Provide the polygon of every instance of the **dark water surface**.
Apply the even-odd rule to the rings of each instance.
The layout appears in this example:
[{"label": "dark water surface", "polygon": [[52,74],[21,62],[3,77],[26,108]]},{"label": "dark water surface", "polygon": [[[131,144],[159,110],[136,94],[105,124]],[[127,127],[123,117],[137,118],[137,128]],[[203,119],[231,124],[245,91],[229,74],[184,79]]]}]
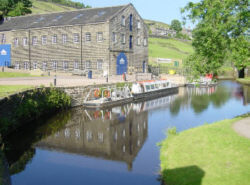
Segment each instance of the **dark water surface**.
[{"label": "dark water surface", "polygon": [[98,185],[103,184],[112,185],[158,185],[161,183],[158,179],[159,165],[159,148],[156,144],[166,137],[165,133],[168,128],[176,127],[177,131],[181,131],[198,126],[203,124],[234,117],[238,115],[246,113],[250,111],[250,88],[242,86],[234,82],[228,81],[223,81],[215,88],[180,88],[178,94],[136,104],[130,104],[123,106],[101,111],[92,111],[79,108],[61,113],[49,119],[40,120],[41,126],[30,126],[6,139],[6,147],[5,154],[10,166],[12,185]]}]

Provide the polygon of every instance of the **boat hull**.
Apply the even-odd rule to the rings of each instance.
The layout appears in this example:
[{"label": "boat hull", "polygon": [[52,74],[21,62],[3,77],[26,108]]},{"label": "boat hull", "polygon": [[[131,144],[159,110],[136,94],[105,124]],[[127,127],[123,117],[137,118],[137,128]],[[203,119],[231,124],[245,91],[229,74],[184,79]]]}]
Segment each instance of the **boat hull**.
[{"label": "boat hull", "polygon": [[155,91],[145,92],[143,93],[133,94],[133,97],[135,101],[142,100],[152,99],[160,97],[169,95],[178,93],[178,91],[179,87],[172,87],[170,88],[157,90]]}]

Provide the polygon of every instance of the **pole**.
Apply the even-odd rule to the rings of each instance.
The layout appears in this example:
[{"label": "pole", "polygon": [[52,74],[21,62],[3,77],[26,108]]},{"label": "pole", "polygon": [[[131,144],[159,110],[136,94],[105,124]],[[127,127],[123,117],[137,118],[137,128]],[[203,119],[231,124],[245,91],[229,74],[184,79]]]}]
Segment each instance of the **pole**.
[{"label": "pole", "polygon": [[56,74],[54,77],[54,86],[56,86],[57,80]]}]

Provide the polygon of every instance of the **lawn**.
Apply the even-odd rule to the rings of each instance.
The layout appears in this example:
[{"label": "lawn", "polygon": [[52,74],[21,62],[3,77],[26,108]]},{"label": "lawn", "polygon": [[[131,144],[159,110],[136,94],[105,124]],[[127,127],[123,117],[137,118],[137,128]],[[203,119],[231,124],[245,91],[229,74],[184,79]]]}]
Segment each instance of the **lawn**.
[{"label": "lawn", "polygon": [[22,85],[0,85],[0,97],[3,97],[13,93],[23,91],[28,89],[32,89],[33,87],[34,86]]},{"label": "lawn", "polygon": [[243,84],[246,85],[250,85],[250,77],[245,77],[247,78],[238,78],[237,80],[238,82]]},{"label": "lawn", "polygon": [[167,185],[249,185],[250,179],[250,140],[240,136],[233,131],[232,126],[233,123],[242,118],[236,118],[231,120],[225,120],[211,124],[207,124],[202,126],[184,131],[178,134],[169,134],[167,139],[164,140],[161,144],[160,156],[161,164],[162,178]]},{"label": "lawn", "polygon": [[6,78],[21,77],[40,77],[40,75],[31,75],[30,73],[26,73],[12,72],[0,72],[0,78]]},{"label": "lawn", "polygon": [[192,42],[185,42],[173,39],[154,38],[149,38],[149,56],[155,58],[162,58],[181,59],[185,59],[189,54],[193,53],[193,49],[191,43]]}]

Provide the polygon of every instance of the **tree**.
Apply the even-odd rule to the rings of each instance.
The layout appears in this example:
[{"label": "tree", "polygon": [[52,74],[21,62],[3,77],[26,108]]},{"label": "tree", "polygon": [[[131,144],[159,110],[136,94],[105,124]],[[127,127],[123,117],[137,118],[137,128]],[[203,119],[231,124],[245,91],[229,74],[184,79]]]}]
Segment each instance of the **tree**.
[{"label": "tree", "polygon": [[[202,0],[197,3],[188,2],[187,6],[182,9],[182,13],[186,14],[184,20],[189,19],[198,24],[193,31],[193,40],[192,44],[194,48],[195,52],[186,60],[185,64],[192,69],[192,72],[197,75],[198,74],[212,73],[216,74],[227,58],[232,58],[235,65],[239,70],[250,64],[247,61],[249,57],[249,53],[247,50],[249,43],[243,36],[246,32],[249,26],[248,16],[249,18],[248,5],[248,0]],[[244,46],[242,46],[242,42],[244,42]]]},{"label": "tree", "polygon": [[174,30],[178,33],[182,30],[181,22],[180,21],[175,19],[176,20],[172,20],[171,23],[171,24],[170,28]]},{"label": "tree", "polygon": [[0,0],[0,19],[4,17],[5,16],[18,16],[32,13],[30,9],[32,6],[32,2],[29,0]]}]

